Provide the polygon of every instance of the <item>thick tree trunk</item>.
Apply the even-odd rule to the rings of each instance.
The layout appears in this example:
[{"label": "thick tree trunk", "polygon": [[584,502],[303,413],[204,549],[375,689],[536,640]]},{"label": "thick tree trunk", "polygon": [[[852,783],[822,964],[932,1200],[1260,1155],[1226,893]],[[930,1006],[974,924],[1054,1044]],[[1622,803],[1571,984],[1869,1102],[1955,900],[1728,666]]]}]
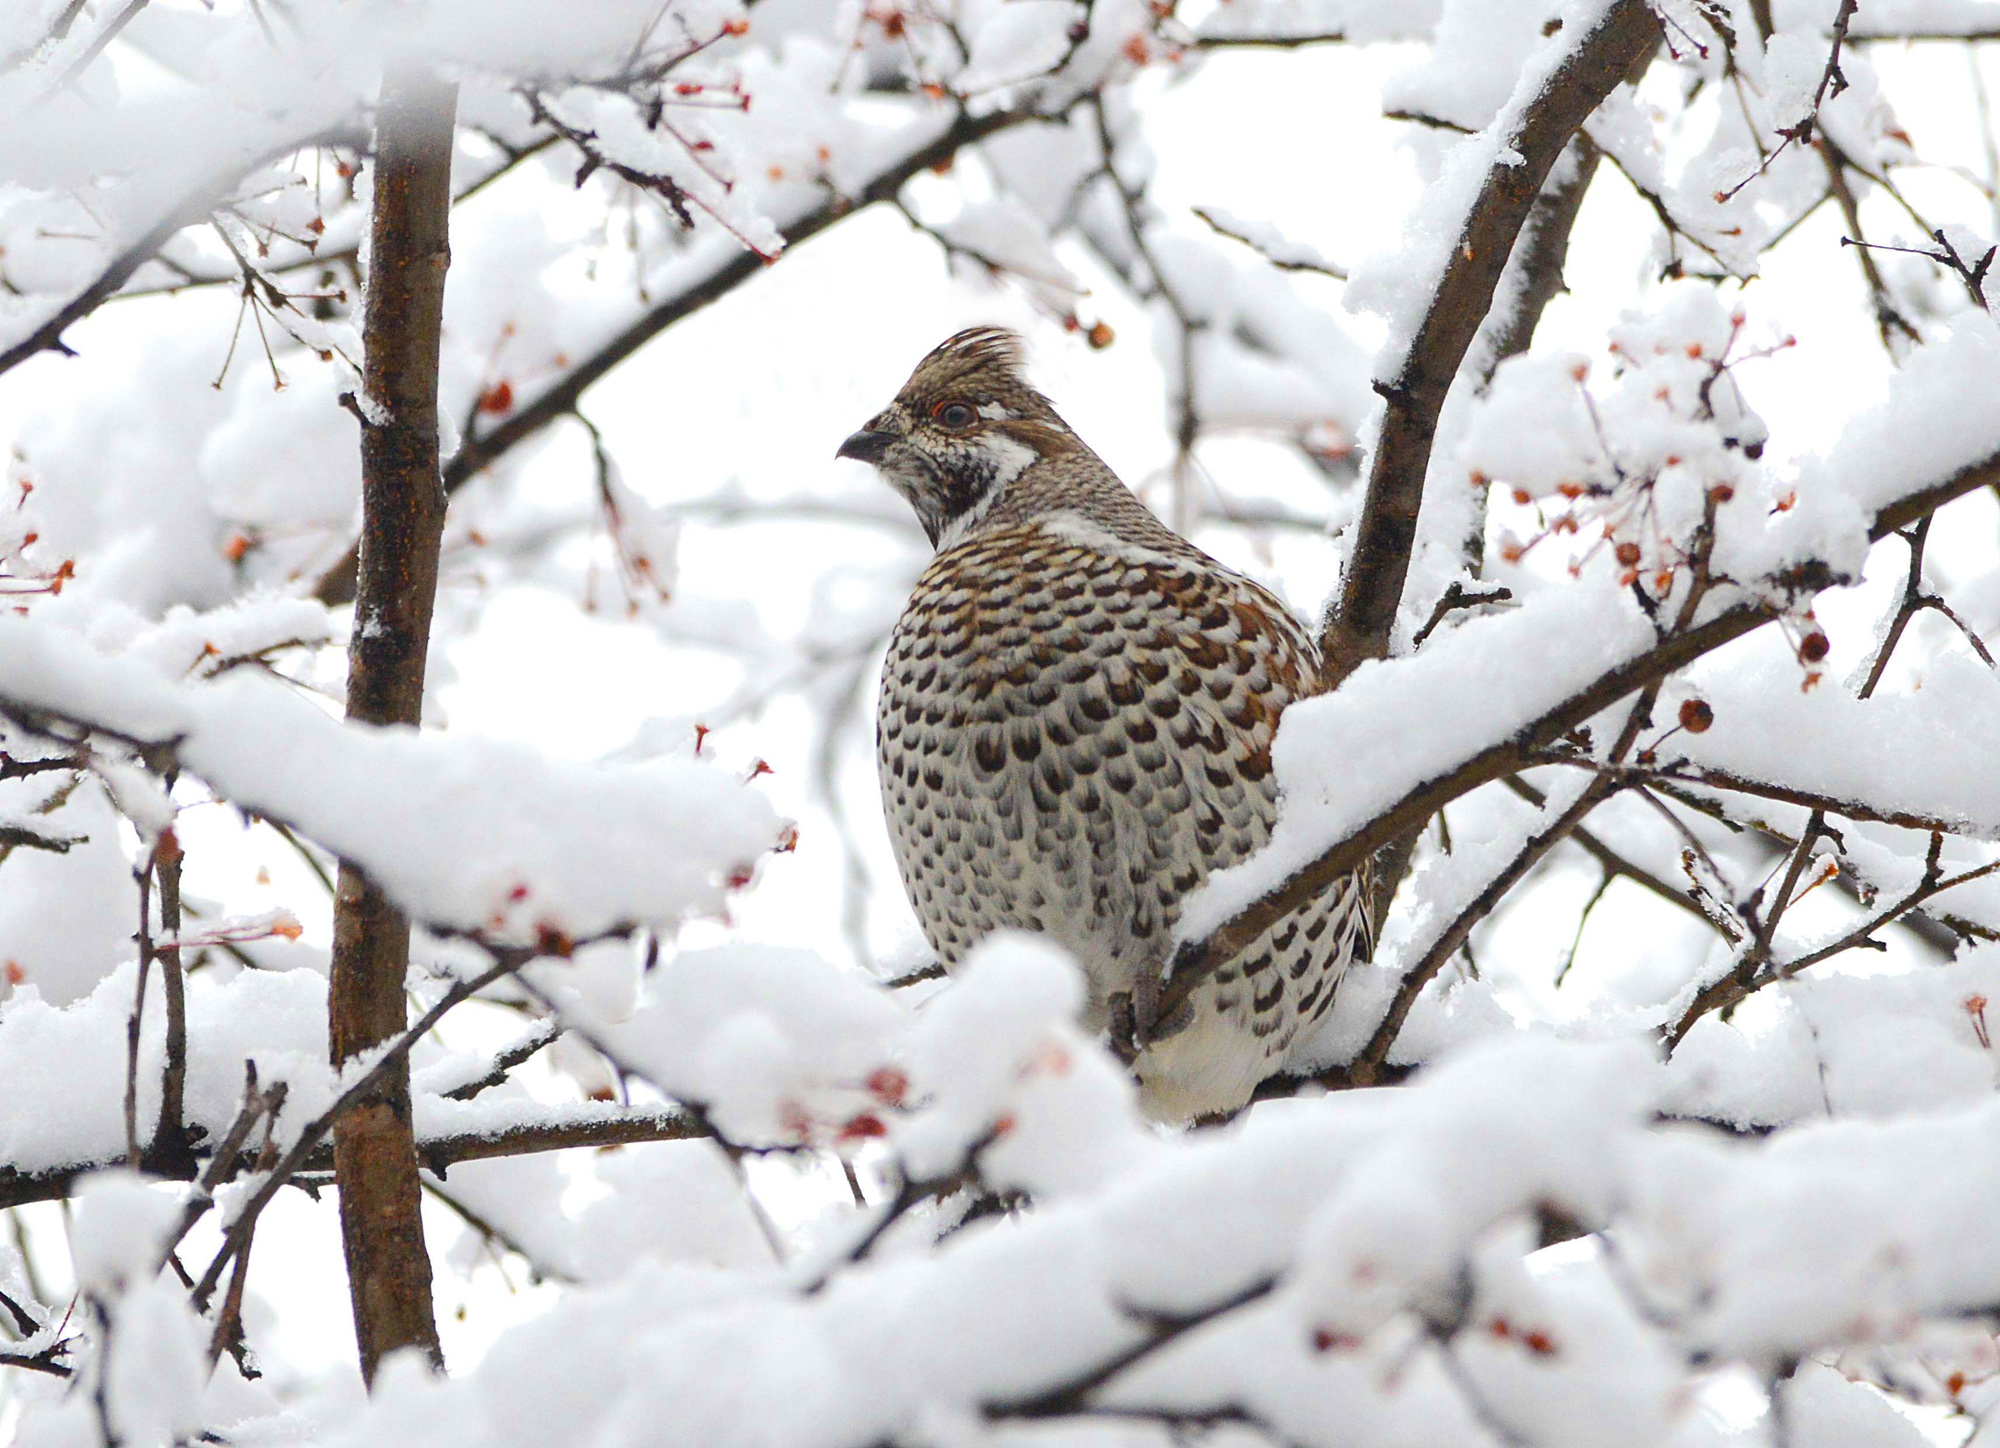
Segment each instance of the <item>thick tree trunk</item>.
[{"label": "thick tree trunk", "polygon": [[[377,121],[373,211],[364,325],[366,394],[356,408],[362,420],[363,515],[355,612],[350,646],[347,718],[370,723],[415,725],[419,720],[445,504],[440,474],[436,397],[443,294],[448,260],[449,181],[457,89],[421,69],[396,67],[385,74]],[[385,1355],[412,1346],[437,1365],[441,1358],[431,1299],[431,1272],[420,1218],[420,1191],[405,1060],[374,1095],[343,1116],[333,1129],[343,1239],[362,1371],[370,1382]],[[404,984],[409,952],[409,923],[359,870],[342,863],[335,910],[329,1045],[336,1065],[402,1032],[406,1022]]]}]

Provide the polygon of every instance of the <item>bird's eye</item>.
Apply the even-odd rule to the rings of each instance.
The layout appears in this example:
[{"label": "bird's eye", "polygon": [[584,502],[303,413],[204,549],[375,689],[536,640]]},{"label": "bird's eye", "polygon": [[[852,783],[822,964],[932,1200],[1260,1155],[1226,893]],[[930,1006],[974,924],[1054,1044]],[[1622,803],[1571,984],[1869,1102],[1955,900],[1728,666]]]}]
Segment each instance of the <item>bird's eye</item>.
[{"label": "bird's eye", "polygon": [[934,411],[933,415],[935,419],[945,426],[951,428],[962,428],[970,426],[976,419],[978,415],[973,407],[963,401],[951,401],[940,404]]}]

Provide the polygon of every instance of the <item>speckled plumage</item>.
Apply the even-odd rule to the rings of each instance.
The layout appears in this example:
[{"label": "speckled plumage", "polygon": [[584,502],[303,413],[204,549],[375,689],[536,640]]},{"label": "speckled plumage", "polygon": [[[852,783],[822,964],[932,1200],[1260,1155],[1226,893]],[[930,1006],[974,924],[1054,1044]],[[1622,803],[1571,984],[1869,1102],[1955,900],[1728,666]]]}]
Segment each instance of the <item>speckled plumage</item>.
[{"label": "speckled plumage", "polygon": [[[1284,705],[1310,689],[1316,662],[1310,639],[1274,597],[1164,528],[1020,377],[1019,342],[994,328],[954,336],[923,361],[892,405],[840,449],[875,464],[912,502],[939,551],[919,580],[887,651],[878,715],[878,765],[891,834],[905,886],[928,939],[948,968],[993,929],[1039,930],[1075,953],[1090,982],[1086,1027],[1102,1028],[1112,994],[1156,990],[1182,900],[1213,870],[1241,862],[1267,840],[1278,808],[1269,747]],[[1149,1111],[1181,1120],[1238,1108],[1330,1005],[1343,970],[1370,947],[1364,888],[1353,878],[1269,931],[1196,993],[1190,1025],[1146,1048],[1135,1064]]]}]

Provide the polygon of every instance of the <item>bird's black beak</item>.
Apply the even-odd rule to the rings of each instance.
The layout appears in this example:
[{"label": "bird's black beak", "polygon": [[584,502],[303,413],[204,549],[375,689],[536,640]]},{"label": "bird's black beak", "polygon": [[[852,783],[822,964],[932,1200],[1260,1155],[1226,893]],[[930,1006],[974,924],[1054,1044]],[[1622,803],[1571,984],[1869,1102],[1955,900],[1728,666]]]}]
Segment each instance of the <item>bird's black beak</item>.
[{"label": "bird's black beak", "polygon": [[886,450],[896,439],[892,434],[865,428],[848,437],[837,449],[836,457],[855,459],[871,465],[879,464]]}]

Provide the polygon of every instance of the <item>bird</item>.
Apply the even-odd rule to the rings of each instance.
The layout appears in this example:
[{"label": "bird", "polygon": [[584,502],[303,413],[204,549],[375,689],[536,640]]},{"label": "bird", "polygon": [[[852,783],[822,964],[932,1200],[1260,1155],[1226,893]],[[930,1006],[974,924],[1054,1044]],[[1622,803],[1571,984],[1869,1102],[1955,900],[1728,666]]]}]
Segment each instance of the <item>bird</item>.
[{"label": "bird", "polygon": [[[908,500],[935,551],[892,632],[876,711],[878,772],[895,859],[921,928],[947,973],[986,935],[1004,928],[1039,933],[1069,950],[1086,976],[1085,1030],[1104,1031],[1122,1002],[1135,1002],[1140,1019],[1160,993],[1182,904],[1213,872],[1245,861],[1269,839],[1280,803],[1270,748],[1285,706],[1315,689],[1318,656],[1312,638],[1271,592],[1213,559],[1160,522],[1026,379],[1024,340],[1006,328],[979,326],[954,334],[925,356],[889,405],[839,445],[836,456],[866,462]],[[1244,1106],[1330,1008],[1345,970],[1373,950],[1365,868],[1281,920],[1201,984],[1172,1020],[1156,1025],[1132,1062],[1142,1110],[1163,1123],[1225,1117]]]}]

